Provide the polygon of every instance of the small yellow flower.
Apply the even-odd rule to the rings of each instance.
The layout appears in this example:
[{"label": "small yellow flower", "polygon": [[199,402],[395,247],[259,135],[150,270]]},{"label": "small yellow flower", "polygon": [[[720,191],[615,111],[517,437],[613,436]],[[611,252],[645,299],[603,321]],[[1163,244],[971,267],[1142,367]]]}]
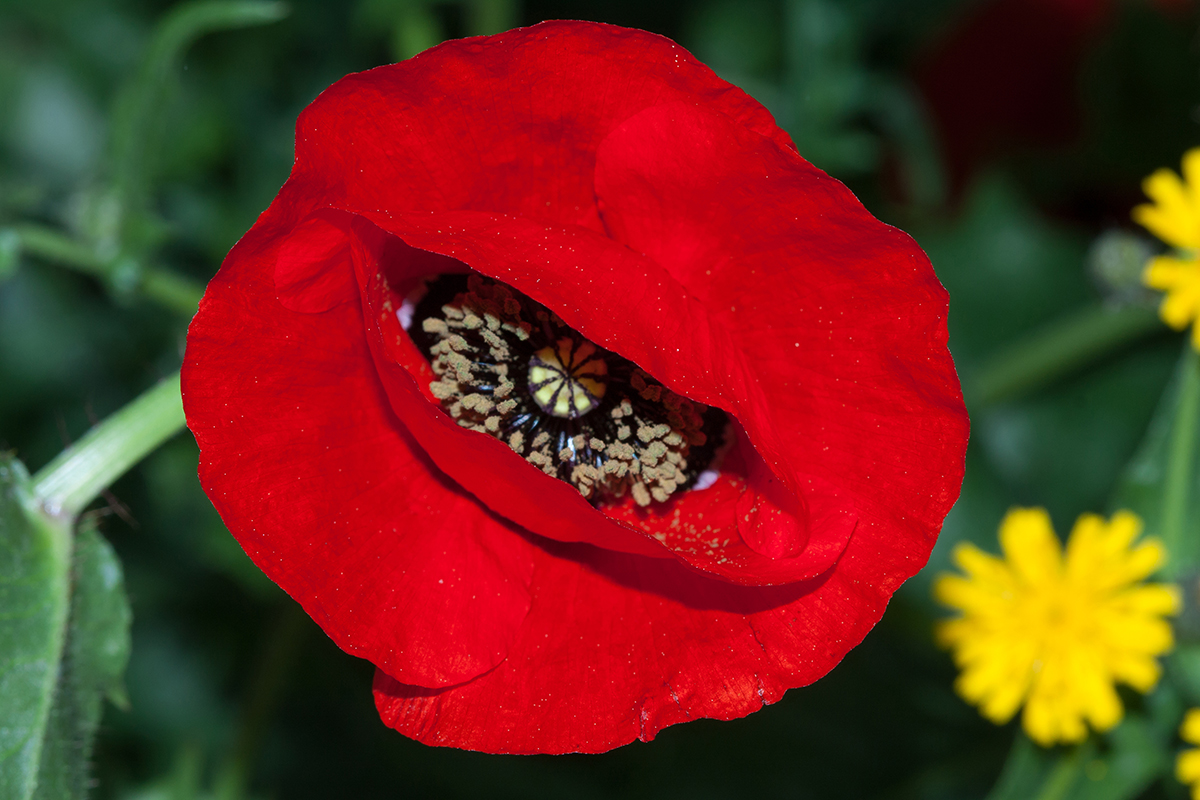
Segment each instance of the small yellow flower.
[{"label": "small yellow flower", "polygon": [[[1182,783],[1191,785],[1191,795],[1194,800],[1200,800],[1200,748],[1191,748],[1182,752],[1179,756],[1176,763],[1176,777]],[[1185,716],[1179,732],[1182,739],[1191,744],[1200,745],[1200,709],[1189,709]]]},{"label": "small yellow flower", "polygon": [[963,612],[961,616],[938,624],[938,641],[950,649],[961,671],[955,689],[997,725],[1009,721],[1024,702],[1023,726],[1030,737],[1042,745],[1083,740],[1087,733],[1085,721],[1098,730],[1108,730],[1120,720],[1124,711],[1113,684],[1121,681],[1144,693],[1155,685],[1161,673],[1156,657],[1173,647],[1172,629],[1163,616],[1177,613],[1181,603],[1177,586],[1143,583],[1165,560],[1165,550],[1156,539],[1134,544],[1142,528],[1140,518],[1128,511],[1117,512],[1109,521],[1090,513],[1078,518],[1064,553],[1045,509],[1010,509],[998,531],[1004,559],[986,553],[968,543],[957,546],[953,558],[966,575],[940,575],[933,589],[939,602]]},{"label": "small yellow flower", "polygon": [[[1169,169],[1158,169],[1143,182],[1143,190],[1153,202],[1136,206],[1131,213],[1134,219],[1166,243],[1182,251],[1178,256],[1162,256],[1151,259],[1144,270],[1142,278],[1145,285],[1166,293],[1160,308],[1160,318],[1174,329],[1181,331],[1200,316],[1200,259],[1196,256],[1200,248],[1200,148],[1192,148],[1183,157],[1183,179]],[[1200,326],[1193,326],[1192,344],[1200,350]]]}]

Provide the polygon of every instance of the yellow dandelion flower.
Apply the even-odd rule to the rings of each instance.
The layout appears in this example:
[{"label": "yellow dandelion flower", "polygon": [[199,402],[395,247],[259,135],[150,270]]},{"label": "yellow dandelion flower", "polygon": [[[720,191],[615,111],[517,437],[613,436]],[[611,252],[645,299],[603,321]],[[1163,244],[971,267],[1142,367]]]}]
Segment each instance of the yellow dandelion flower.
[{"label": "yellow dandelion flower", "polygon": [[[1143,190],[1152,202],[1139,205],[1132,210],[1133,219],[1168,244],[1182,251],[1179,256],[1162,256],[1151,259],[1143,272],[1142,279],[1145,285],[1166,293],[1159,310],[1161,318],[1174,329],[1182,330],[1200,317],[1200,259],[1196,256],[1200,248],[1200,148],[1193,148],[1183,156],[1183,178],[1168,169],[1158,169],[1143,182]],[[1200,326],[1193,326],[1192,344],[1200,350]]]},{"label": "yellow dandelion flower", "polygon": [[[1180,754],[1176,763],[1176,777],[1180,782],[1191,786],[1191,795],[1194,800],[1200,800],[1200,747],[1187,749]],[[1185,716],[1179,732],[1182,739],[1191,744],[1200,745],[1200,709],[1189,709]]]},{"label": "yellow dandelion flower", "polygon": [[1164,617],[1179,612],[1180,594],[1174,585],[1143,583],[1166,560],[1163,546],[1153,539],[1134,544],[1141,531],[1142,521],[1130,511],[1117,512],[1108,522],[1098,515],[1084,514],[1077,520],[1064,553],[1045,509],[1012,509],[1000,524],[999,537],[1004,558],[995,557],[969,544],[958,545],[953,558],[966,575],[940,575],[933,588],[938,601],[963,613],[938,625],[938,641],[950,649],[961,672],[955,687],[958,693],[997,725],[1009,721],[1024,703],[1023,725],[1030,738],[1043,745],[1084,740],[1087,723],[1101,731],[1114,727],[1124,712],[1114,684],[1121,681],[1144,693],[1155,685],[1161,673],[1156,657],[1173,647],[1172,629]]}]

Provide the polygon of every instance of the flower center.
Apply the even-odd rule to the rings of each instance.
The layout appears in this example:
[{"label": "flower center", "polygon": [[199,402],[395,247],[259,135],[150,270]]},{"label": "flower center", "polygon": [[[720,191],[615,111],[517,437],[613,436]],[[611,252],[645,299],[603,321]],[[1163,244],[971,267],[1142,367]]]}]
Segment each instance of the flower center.
[{"label": "flower center", "polygon": [[530,358],[527,378],[529,390],[535,403],[545,412],[559,418],[578,418],[599,407],[607,389],[607,364],[603,358],[597,356],[598,348],[590,342],[563,336],[555,345],[542,348]]},{"label": "flower center", "polygon": [[426,293],[414,309],[409,334],[428,359],[436,378],[430,385],[431,392],[460,426],[494,436],[548,474],[571,484],[593,503],[631,495],[640,506],[666,501],[672,494],[689,488],[712,460],[729,424],[723,411],[695,403],[670,391],[630,361],[587,340],[546,308],[507,286],[475,275],[443,275],[427,283]]}]

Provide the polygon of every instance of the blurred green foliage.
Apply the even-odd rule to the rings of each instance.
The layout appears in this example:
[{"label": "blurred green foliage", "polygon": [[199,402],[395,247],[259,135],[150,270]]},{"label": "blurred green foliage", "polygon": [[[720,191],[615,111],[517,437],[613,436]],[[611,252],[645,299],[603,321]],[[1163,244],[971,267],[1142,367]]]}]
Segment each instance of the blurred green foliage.
[{"label": "blurred green foliage", "polygon": [[[203,283],[289,174],[294,118],[319,92],[342,75],[410,55],[446,37],[486,33],[547,18],[585,18],[644,28],[672,36],[772,109],[807,158],[848,183],[875,215],[906,228],[926,249],[951,296],[950,343],[971,404],[973,431],[965,485],[927,569],[902,588],[881,625],[827,678],[742,721],[692,723],[602,756],[509,758],[426,748],[382,727],[370,697],[371,666],[340,653],[245,557],[198,488],[196,445],[184,436],[167,444],[121,481],[95,513],[120,557],[134,614],[127,708],[106,707],[91,771],[100,798],[479,796],[925,798],[983,797],[1001,775],[994,797],[1028,797],[1056,774],[1066,797],[1174,797],[1180,787],[1152,780],[1174,743],[1170,721],[1185,700],[1168,684],[1146,699],[1128,696],[1133,715],[1110,740],[1068,758],[1030,748],[1013,729],[992,727],[953,695],[950,659],[932,645],[929,582],[959,540],[994,550],[999,518],[1010,504],[1045,504],[1062,531],[1083,511],[1107,509],[1112,496],[1151,508],[1174,395],[1160,402],[1178,361],[1182,337],[1145,323],[1007,393],[979,392],[1005,355],[1051,326],[1105,309],[1143,315],[1150,298],[1128,286],[1127,252],[1149,252],[1127,219],[1142,177],[1197,143],[1200,82],[1196,11],[1190,3],[1096,2],[1071,54],[1070,135],[1042,139],[1013,132],[968,164],[950,158],[954,132],[939,121],[978,107],[977,97],[933,108],[926,75],[975,16],[1007,5],[1019,13],[1038,4],[1005,0],[704,0],[655,3],[589,0],[372,0],[343,4],[297,0],[274,25],[222,31],[196,40],[157,25],[173,11],[159,0],[9,0],[0,6],[0,441],[36,470],[88,427],[179,366],[185,333],[187,286],[153,290],[154,269]],[[31,225],[61,233],[85,252],[74,261],[32,247],[20,231]],[[1185,648],[1168,667],[1196,703],[1198,659]],[[1044,0],[1068,25],[1086,4]],[[1016,59],[1035,59],[1022,38],[1005,43]],[[140,69],[148,92],[129,94]]]}]

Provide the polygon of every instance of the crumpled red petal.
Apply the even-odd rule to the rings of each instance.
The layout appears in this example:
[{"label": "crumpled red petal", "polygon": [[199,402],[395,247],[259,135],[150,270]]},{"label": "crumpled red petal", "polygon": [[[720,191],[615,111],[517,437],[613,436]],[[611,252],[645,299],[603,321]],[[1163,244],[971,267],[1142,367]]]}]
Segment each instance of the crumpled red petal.
[{"label": "crumpled red petal", "polygon": [[463,682],[501,663],[528,610],[533,547],[520,531],[496,517],[438,471],[394,417],[376,376],[357,304],[342,304],[322,314],[296,313],[276,302],[272,271],[278,258],[279,230],[270,224],[282,215],[269,212],[232,252],[208,289],[190,329],[183,378],[183,397],[188,423],[201,448],[200,481],[225,522],[257,565],[304,607],[338,645],[417,685],[442,686]]},{"label": "crumpled red petal", "polygon": [[330,87],[302,113],[297,125],[296,162],[290,182],[311,182],[302,193],[325,204],[387,212],[424,214],[452,210],[472,210],[518,216],[549,223],[580,225],[603,233],[591,184],[597,145],[612,130],[638,111],[672,101],[702,103],[787,148],[795,147],[765,109],[739,89],[723,81],[680,46],[662,36],[608,25],[553,21],[488,37],[448,42],[400,63],[348,76]]},{"label": "crumpled red petal", "polygon": [[903,576],[916,570],[925,559],[900,542],[889,542],[874,528],[853,539],[835,570],[821,580],[776,587],[748,588],[702,577],[668,560],[643,558],[579,545],[546,543],[536,557],[531,612],[503,665],[464,685],[435,691],[404,685],[380,671],[375,674],[375,701],[384,722],[420,742],[499,753],[602,752],[637,739],[649,742],[663,727],[700,718],[735,719],[779,700],[787,689],[807,685],[824,675],[871,629]]},{"label": "crumpled red petal", "polygon": [[957,376],[946,345],[947,296],[922,251],[907,235],[872,218],[845,187],[786,150],[709,109],[675,103],[646,110],[630,118],[599,146],[595,184],[603,219],[613,237],[660,263],[708,309],[715,323],[728,329],[765,390],[773,419],[793,421],[778,428],[793,469],[827,489],[807,493],[811,503],[831,502],[853,514],[891,521],[929,548],[960,489],[968,424]]},{"label": "crumpled red petal", "polygon": [[[766,403],[723,329],[708,325],[707,312],[659,268],[585,228],[546,226],[524,220],[468,212],[425,216],[363,214],[419,247],[458,259],[532,296],[555,311],[587,337],[634,360],[672,388],[696,400],[728,408],[753,425],[755,448],[743,448],[743,459],[762,462],[755,451],[778,452],[776,423],[758,410]],[[413,376],[395,368],[395,363],[411,369],[422,361],[396,320],[397,299],[389,285],[411,285],[427,266],[424,258],[410,257],[394,245],[386,259],[387,241],[359,223],[360,236],[375,242],[358,248],[359,274],[378,368],[399,417],[440,467],[497,512],[536,533],[563,541],[583,541],[611,549],[656,556],[672,554],[701,570],[747,585],[777,584],[812,578],[829,568],[847,542],[855,520],[823,516],[810,528],[807,515],[788,526],[804,539],[788,559],[773,558],[745,546],[734,517],[738,494],[731,498],[720,528],[716,514],[701,526],[681,523],[683,508],[673,511],[677,524],[648,527],[624,511],[608,517],[588,504],[573,487],[542,474],[495,438],[462,429],[428,399]],[[774,479],[764,467],[742,476],[741,489],[756,488]],[[796,510],[776,511],[771,522],[796,517]],[[691,500],[712,505],[708,489]],[[569,307],[570,297],[587,297],[586,303]],[[753,518],[740,526],[755,528]]]}]

